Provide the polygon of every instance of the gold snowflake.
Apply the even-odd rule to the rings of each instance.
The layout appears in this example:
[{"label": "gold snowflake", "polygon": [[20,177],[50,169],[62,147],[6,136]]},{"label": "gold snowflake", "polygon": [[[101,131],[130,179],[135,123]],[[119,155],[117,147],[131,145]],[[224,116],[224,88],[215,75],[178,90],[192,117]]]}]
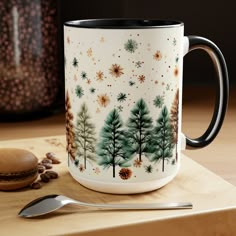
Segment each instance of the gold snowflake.
[{"label": "gold snowflake", "polygon": [[103,81],[104,75],[102,71],[98,71],[96,74],[96,80],[99,81]]},{"label": "gold snowflake", "polygon": [[90,57],[94,54],[93,53],[92,48],[89,48],[87,51],[87,56]]},{"label": "gold snowflake", "polygon": [[142,163],[143,162],[138,159],[136,159],[135,161],[134,159],[134,163],[133,166],[139,168],[141,167]]},{"label": "gold snowflake", "polygon": [[160,61],[162,59],[162,55],[160,51],[159,50],[157,51],[156,52],[153,56],[154,59],[158,61]]},{"label": "gold snowflake", "polygon": [[124,75],[123,70],[123,69],[120,65],[114,64],[112,64],[111,68],[109,70],[111,75],[117,78],[121,76],[123,73]]},{"label": "gold snowflake", "polygon": [[138,79],[140,83],[144,83],[145,79],[145,76],[144,75],[140,75],[138,78]]},{"label": "gold snowflake", "polygon": [[110,102],[110,98],[106,95],[108,94],[102,94],[97,96],[98,98],[97,100],[98,104],[102,107],[106,107]]}]

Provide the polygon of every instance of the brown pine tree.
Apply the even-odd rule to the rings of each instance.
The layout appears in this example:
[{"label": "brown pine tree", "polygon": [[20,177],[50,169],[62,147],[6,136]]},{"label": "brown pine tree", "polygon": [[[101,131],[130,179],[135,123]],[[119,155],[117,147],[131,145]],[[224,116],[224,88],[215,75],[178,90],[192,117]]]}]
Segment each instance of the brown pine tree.
[{"label": "brown pine tree", "polygon": [[178,140],[178,124],[179,116],[178,118],[179,110],[179,90],[177,89],[174,99],[174,101],[173,101],[170,113],[170,119],[173,131],[173,143],[177,144],[176,145],[176,163],[178,160],[177,146]]},{"label": "brown pine tree", "polygon": [[74,163],[76,154],[75,136],[73,121],[73,115],[71,111],[71,104],[69,94],[67,90],[66,92],[65,103],[66,121],[66,135],[67,143],[68,161],[68,166],[69,164],[69,157]]}]

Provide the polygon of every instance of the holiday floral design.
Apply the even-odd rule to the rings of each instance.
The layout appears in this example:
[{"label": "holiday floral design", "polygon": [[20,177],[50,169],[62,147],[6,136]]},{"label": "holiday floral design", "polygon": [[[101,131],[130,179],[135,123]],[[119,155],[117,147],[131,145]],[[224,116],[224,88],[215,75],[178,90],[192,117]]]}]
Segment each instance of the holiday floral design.
[{"label": "holiday floral design", "polygon": [[104,73],[102,71],[98,71],[97,73],[96,71],[96,80],[99,81],[103,81],[104,77]]},{"label": "holiday floral design", "polygon": [[124,47],[127,52],[134,53],[138,48],[138,44],[135,40],[131,39],[127,39],[129,40],[124,44]]},{"label": "holiday floral design", "polygon": [[163,106],[164,102],[164,97],[159,95],[158,96],[157,95],[153,101],[154,106],[160,108]]},{"label": "holiday floral design", "polygon": [[[178,125],[180,121],[179,114],[179,82],[181,70],[180,66],[182,62],[178,34],[162,38],[170,40],[163,46],[162,39],[153,44],[140,35],[132,32],[128,34],[126,38],[122,37],[114,39],[120,42],[116,48],[111,48],[111,37],[105,33],[95,38],[85,37],[82,33],[79,42],[72,39],[72,35],[68,34],[65,39],[70,38],[70,44],[67,40],[65,54],[69,60],[65,69],[66,80],[70,82],[66,92],[66,120],[68,163],[75,176],[102,181],[111,180],[118,183],[144,181],[157,178],[164,178],[176,172],[179,163],[178,158],[179,142],[178,138],[179,132]],[[67,55],[68,51],[72,54]]]},{"label": "holiday floral design", "polygon": [[76,89],[75,90],[76,95],[80,98],[84,95],[84,91],[81,86],[77,85]]},{"label": "holiday floral design", "polygon": [[135,159],[133,165],[135,167],[140,168],[142,165],[142,160],[140,161],[139,159]]},{"label": "holiday floral design", "polygon": [[123,102],[126,101],[127,97],[128,96],[124,93],[119,93],[117,97],[117,101],[119,102]]},{"label": "holiday floral design", "polygon": [[112,76],[117,78],[124,74],[123,69],[120,65],[116,64],[112,64],[111,68],[109,69],[110,73]]},{"label": "holiday floral design", "polygon": [[140,75],[138,78],[138,79],[140,83],[144,83],[145,79],[145,76],[144,75]]},{"label": "holiday floral design", "polygon": [[153,58],[157,61],[160,61],[162,59],[162,55],[160,51],[158,51],[160,50],[156,51],[154,55],[153,54]]},{"label": "holiday floral design", "polygon": [[97,96],[97,100],[98,104],[102,107],[108,107],[106,106],[110,103],[110,99],[108,95],[106,94],[102,94]]},{"label": "holiday floral design", "polygon": [[132,174],[132,171],[128,168],[123,168],[119,171],[119,175],[121,179],[126,180],[130,178],[131,178]]}]

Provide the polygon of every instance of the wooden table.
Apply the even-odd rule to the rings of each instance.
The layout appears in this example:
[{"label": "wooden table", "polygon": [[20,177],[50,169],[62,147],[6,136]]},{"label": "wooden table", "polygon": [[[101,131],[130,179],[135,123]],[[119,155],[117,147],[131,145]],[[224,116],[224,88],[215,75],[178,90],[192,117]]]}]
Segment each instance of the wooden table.
[{"label": "wooden table", "polygon": [[[96,192],[88,189],[82,186],[71,177],[67,169],[66,139],[64,135],[58,136],[20,140],[4,141],[0,142],[0,147],[10,147],[23,148],[32,151],[39,159],[43,158],[47,151],[53,151],[62,162],[62,163],[53,167],[59,174],[59,178],[51,181],[38,190],[33,190],[28,188],[20,190],[16,192],[0,192],[0,207],[1,211],[0,218],[0,231],[1,235],[21,235],[25,236],[38,235],[48,235],[113,236],[147,235],[160,234],[170,236],[174,235],[178,236],[201,235],[213,236],[218,235],[236,235],[236,229],[235,225],[236,215],[236,187],[232,185],[200,165],[183,155],[181,158],[181,166],[180,171],[173,181],[161,189],[147,193],[131,195],[115,195]],[[67,206],[51,214],[32,219],[26,219],[18,217],[17,214],[22,207],[34,199],[49,194],[56,194],[65,195],[83,201],[98,203],[152,203],[156,202],[189,201],[193,202],[193,209],[171,210],[164,210],[160,211],[152,210],[144,210],[140,211],[134,210],[129,211],[103,210],[87,208],[82,207],[78,209]]]}]

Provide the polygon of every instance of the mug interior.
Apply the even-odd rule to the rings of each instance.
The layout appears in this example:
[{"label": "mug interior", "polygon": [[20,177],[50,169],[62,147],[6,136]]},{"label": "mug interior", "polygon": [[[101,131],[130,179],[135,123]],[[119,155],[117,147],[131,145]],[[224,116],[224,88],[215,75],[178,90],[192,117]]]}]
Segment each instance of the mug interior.
[{"label": "mug interior", "polygon": [[115,19],[93,19],[81,20],[69,21],[64,23],[65,26],[69,26],[83,28],[92,28],[113,29],[126,29],[141,28],[139,29],[146,28],[161,28],[178,27],[183,25],[183,22],[175,20],[169,20],[149,19],[117,19],[113,18]]}]

